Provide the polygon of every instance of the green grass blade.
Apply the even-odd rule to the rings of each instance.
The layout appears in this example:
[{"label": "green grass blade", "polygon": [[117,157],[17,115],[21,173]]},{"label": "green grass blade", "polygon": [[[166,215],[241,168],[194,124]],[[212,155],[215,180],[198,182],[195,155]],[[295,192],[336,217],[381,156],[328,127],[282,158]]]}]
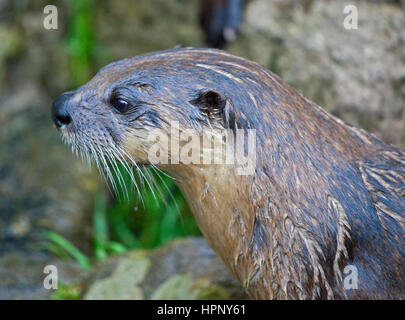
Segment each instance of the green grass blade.
[{"label": "green grass blade", "polygon": [[91,263],[87,256],[83,254],[83,253],[64,237],[54,232],[50,231],[44,231],[44,235],[46,239],[47,239],[54,245],[58,247],[63,250],[76,260],[80,266],[84,269],[88,269],[91,267]]}]

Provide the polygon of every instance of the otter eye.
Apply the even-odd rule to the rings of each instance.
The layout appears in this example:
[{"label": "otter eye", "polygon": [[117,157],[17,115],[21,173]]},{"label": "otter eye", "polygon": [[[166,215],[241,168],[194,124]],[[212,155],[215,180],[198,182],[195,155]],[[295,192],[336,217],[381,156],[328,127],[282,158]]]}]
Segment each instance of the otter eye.
[{"label": "otter eye", "polygon": [[118,112],[123,113],[127,111],[128,109],[129,103],[126,101],[122,99],[118,98],[113,98],[111,102],[112,105]]}]

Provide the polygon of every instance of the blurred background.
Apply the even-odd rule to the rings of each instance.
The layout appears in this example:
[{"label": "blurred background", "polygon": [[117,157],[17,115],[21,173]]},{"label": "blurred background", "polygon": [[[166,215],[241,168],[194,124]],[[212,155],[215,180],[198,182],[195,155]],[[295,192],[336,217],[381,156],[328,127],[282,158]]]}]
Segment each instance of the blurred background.
[{"label": "blurred background", "polygon": [[[345,121],[374,133],[383,139],[405,149],[405,9],[402,1],[338,0],[133,0],[110,1],[78,0],[45,1],[38,0],[0,0],[0,299],[107,299],[111,298],[154,299],[160,298],[223,299],[246,298],[243,291],[206,244],[181,194],[171,180],[163,175],[156,178],[162,193],[157,201],[146,187],[143,206],[135,194],[126,200],[122,195],[114,196],[96,171],[72,155],[70,148],[62,144],[50,118],[51,103],[61,92],[73,89],[87,82],[98,69],[109,62],[147,52],[166,49],[176,46],[217,47],[258,62],[276,73],[306,96]],[[58,266],[58,290],[44,290],[44,267],[49,264]],[[358,10],[358,30],[346,30],[343,26],[345,4],[355,5]],[[46,30],[43,25],[45,5],[56,5],[58,12],[58,30]]]}]

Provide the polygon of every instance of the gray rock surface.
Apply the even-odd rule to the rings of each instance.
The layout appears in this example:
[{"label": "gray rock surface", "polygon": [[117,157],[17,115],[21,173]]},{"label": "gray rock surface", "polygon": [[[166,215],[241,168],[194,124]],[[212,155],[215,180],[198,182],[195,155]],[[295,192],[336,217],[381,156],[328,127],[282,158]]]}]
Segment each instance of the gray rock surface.
[{"label": "gray rock surface", "polygon": [[248,299],[239,283],[232,277],[224,265],[213,252],[203,238],[190,237],[183,239],[176,240],[167,245],[149,252],[137,250],[132,251],[124,255],[111,258],[95,267],[93,271],[85,283],[84,299],[93,299]]},{"label": "gray rock surface", "polygon": [[[260,0],[252,0],[247,9],[242,39],[230,47],[230,51],[241,54],[266,66],[307,97],[347,122],[372,132],[389,142],[405,149],[405,7],[398,1],[350,1],[278,0],[274,1]],[[358,30],[346,30],[343,25],[344,17],[343,10],[346,4],[356,5],[358,12]]]}]

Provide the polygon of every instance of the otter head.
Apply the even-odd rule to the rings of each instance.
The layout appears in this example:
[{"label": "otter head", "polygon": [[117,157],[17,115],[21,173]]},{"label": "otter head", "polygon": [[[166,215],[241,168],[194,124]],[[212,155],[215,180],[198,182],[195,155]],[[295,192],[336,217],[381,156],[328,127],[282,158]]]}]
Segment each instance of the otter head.
[{"label": "otter head", "polygon": [[160,130],[169,135],[172,123],[177,123],[182,130],[189,129],[200,131],[206,128],[223,127],[224,121],[223,112],[227,99],[213,79],[208,79],[203,69],[199,73],[189,60],[178,58],[170,54],[159,53],[127,59],[112,63],[103,68],[86,84],[76,90],[64,93],[54,101],[52,109],[53,119],[64,140],[71,144],[73,148],[89,158],[93,158],[103,168],[112,160],[131,165],[145,165],[150,164],[151,133]]}]

